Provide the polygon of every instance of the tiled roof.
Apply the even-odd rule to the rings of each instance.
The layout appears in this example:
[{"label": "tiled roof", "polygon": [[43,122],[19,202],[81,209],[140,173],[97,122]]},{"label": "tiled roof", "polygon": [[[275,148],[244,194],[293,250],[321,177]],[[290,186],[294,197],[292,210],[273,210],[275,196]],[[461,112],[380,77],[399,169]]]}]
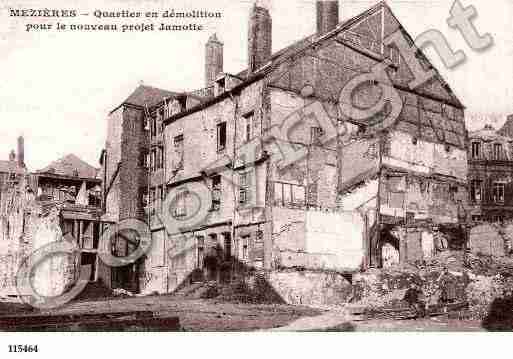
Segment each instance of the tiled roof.
[{"label": "tiled roof", "polygon": [[153,87],[144,85],[139,85],[134,91],[123,103],[130,104],[138,106],[146,106],[150,107],[155,105],[167,98],[181,95],[180,93],[174,92]]},{"label": "tiled roof", "polygon": [[[281,63],[285,62],[289,59],[298,57],[310,48],[319,44],[327,39],[336,37],[340,33],[346,30],[359,21],[371,15],[384,7],[389,10],[391,15],[399,23],[384,0],[371,7],[358,15],[357,15],[338,24],[336,28],[325,34],[313,34],[295,42],[271,55],[269,62],[252,73],[246,69],[234,75],[244,81],[236,87],[242,87],[252,82],[258,78],[266,75],[278,67]],[[210,102],[215,102],[215,98],[208,101],[202,101],[202,103],[176,115],[172,116],[166,122],[182,117],[210,105]],[[458,98],[453,94],[452,90],[450,90],[451,104],[459,108],[464,107]],[[437,70],[433,67],[437,74],[437,78],[450,89],[449,86],[441,77]],[[423,54],[419,49],[422,58],[429,63],[429,60]],[[369,52],[363,49],[362,54],[371,56]],[[411,38],[410,34],[406,33],[407,37]],[[401,24],[399,28],[403,28]]]},{"label": "tiled roof", "polygon": [[98,169],[90,165],[75,155],[73,154],[69,154],[62,158],[51,163],[47,166],[36,173],[43,173],[47,172],[52,174],[66,176],[84,178],[96,178],[96,176]]}]

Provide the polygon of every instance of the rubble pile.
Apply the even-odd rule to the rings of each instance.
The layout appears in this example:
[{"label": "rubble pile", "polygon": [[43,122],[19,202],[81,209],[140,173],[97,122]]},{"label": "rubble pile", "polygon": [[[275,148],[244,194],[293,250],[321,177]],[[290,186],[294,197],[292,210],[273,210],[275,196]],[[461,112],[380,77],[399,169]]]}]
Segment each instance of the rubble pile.
[{"label": "rubble pile", "polygon": [[459,310],[465,308],[465,317],[478,320],[485,320],[493,311],[493,307],[496,303],[513,298],[513,260],[506,257],[500,258],[453,251],[446,251],[431,260],[398,265],[385,269],[373,269],[355,276],[353,280],[353,297],[351,302],[366,309],[370,312],[389,310],[408,310],[408,304],[405,300],[406,292],[411,288],[418,288],[420,299],[432,313],[437,313],[441,302],[447,302],[446,306],[452,307]]}]

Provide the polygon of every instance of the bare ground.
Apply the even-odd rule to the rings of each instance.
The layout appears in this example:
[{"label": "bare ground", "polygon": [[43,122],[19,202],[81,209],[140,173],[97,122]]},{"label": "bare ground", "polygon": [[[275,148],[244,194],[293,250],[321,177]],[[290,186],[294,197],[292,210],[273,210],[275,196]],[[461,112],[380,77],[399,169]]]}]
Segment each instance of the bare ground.
[{"label": "bare ground", "polygon": [[188,331],[250,331],[282,327],[302,317],[315,316],[322,314],[321,310],[300,306],[294,306],[277,304],[249,304],[223,303],[213,300],[200,300],[177,299],[171,296],[151,296],[149,297],[134,297],[128,298],[77,302],[71,303],[62,308],[44,314],[70,314],[108,312],[151,311],[156,312],[160,316],[178,316],[183,330]]},{"label": "bare ground", "polygon": [[148,297],[115,298],[72,302],[61,308],[41,314],[74,314],[112,312],[152,311],[161,316],[178,316],[183,330],[188,331],[210,331],[214,332],[225,331],[313,331],[364,332],[413,332],[418,331],[455,332],[484,331],[480,321],[451,319],[445,316],[414,320],[370,320],[362,321],[348,313],[344,308],[334,309],[329,311],[302,306],[295,306],[280,304],[245,304],[222,302],[217,300],[195,299],[183,299],[170,296],[152,296]]}]

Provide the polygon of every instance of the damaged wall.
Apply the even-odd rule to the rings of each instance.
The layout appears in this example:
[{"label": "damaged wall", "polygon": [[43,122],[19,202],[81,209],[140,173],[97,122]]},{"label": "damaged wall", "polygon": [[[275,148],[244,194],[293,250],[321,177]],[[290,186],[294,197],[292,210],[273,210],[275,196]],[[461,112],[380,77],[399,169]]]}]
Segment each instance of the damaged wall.
[{"label": "damaged wall", "polygon": [[365,224],[361,216],[355,212],[330,212],[315,210],[295,210],[279,208],[274,208],[273,212],[275,228],[273,235],[274,247],[274,264],[276,268],[303,268],[317,270],[348,271],[360,270],[364,260],[364,242]]}]

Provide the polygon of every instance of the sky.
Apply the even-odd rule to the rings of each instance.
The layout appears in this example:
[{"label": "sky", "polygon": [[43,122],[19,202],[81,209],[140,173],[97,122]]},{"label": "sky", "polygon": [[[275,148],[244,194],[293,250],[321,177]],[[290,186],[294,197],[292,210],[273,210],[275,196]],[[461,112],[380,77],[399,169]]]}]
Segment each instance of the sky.
[{"label": "sky", "polygon": [[[204,84],[204,44],[214,31],[224,44],[225,72],[236,73],[246,67],[248,13],[254,1],[221,0],[217,1],[153,0],[65,0],[0,0],[0,160],[7,160],[9,151],[16,147],[16,138],[22,134],[25,138],[25,159],[30,170],[36,170],[72,152],[96,167],[105,142],[108,113],[122,102],[140,83],[175,91],[201,88]],[[513,110],[513,0],[461,0],[464,6],[475,5],[478,15],[473,22],[481,34],[490,33],[494,39],[494,46],[483,52],[474,52],[465,42],[459,32],[446,25],[452,1],[432,0],[387,0],[389,6],[413,38],[426,30],[435,29],[443,33],[454,50],[464,50],[468,61],[453,70],[446,69],[434,51],[429,49],[425,52],[466,107],[467,124],[470,131],[481,127],[487,122],[499,127]],[[58,19],[20,19],[9,16],[9,8],[77,9],[81,13],[90,13],[88,17],[60,20],[65,23],[142,23],[145,19],[97,19],[92,15],[95,10],[107,11],[196,10],[220,11],[223,15],[221,19],[196,19],[206,30],[197,32],[149,32],[137,33],[26,31],[25,23],[55,24]],[[315,0],[259,0],[270,8],[273,19],[273,51],[277,50],[315,32]],[[340,20],[349,18],[374,5],[378,1],[340,0]],[[153,19],[154,23],[166,22],[166,19]]]}]

